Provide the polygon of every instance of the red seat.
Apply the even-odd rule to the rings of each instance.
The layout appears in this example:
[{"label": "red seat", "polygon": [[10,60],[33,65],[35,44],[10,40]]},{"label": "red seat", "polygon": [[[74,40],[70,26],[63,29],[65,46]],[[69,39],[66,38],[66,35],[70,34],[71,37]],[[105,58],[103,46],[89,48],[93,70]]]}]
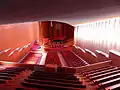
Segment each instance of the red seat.
[{"label": "red seat", "polygon": [[88,65],[84,62],[85,61],[75,55],[73,52],[69,51],[61,51],[61,53],[69,67],[78,67]]}]

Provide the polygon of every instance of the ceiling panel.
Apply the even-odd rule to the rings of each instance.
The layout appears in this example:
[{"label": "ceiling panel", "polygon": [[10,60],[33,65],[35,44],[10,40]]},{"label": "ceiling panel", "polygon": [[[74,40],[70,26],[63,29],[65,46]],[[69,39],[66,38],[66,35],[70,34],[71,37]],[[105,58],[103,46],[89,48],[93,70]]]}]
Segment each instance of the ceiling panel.
[{"label": "ceiling panel", "polygon": [[40,20],[38,21],[49,20],[56,20],[66,22],[72,24],[78,23],[85,22],[98,19],[110,17],[115,16],[119,16],[120,4],[120,0],[1,0],[0,3],[0,22],[1,24],[8,23],[12,23],[28,21],[33,21]]}]

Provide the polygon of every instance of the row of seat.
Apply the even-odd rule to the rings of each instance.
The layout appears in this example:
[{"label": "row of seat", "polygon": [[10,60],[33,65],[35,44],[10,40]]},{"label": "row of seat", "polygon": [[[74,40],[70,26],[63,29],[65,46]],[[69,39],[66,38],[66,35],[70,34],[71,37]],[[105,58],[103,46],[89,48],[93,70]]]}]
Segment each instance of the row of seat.
[{"label": "row of seat", "polygon": [[[35,66],[34,68],[32,64],[30,68],[30,65],[29,64],[14,64],[16,67],[8,67],[5,69],[0,71],[0,86],[1,90],[16,90],[14,89],[19,90],[47,90],[45,89],[52,90],[57,89],[74,90],[80,90],[80,88],[84,88],[86,87],[81,80],[80,82],[79,79],[75,76],[74,75],[72,71],[71,73],[72,69],[71,67],[70,69],[68,68],[60,67],[59,66],[57,71],[51,71],[53,72],[49,71],[48,73],[48,66],[43,65],[45,66],[33,65]],[[9,64],[10,66],[14,66],[13,65],[13,64]],[[29,71],[33,71],[31,74],[31,72],[29,74]],[[69,70],[71,71],[69,73],[68,69]],[[34,71],[32,70],[36,70],[38,71]],[[64,72],[64,71],[68,71],[68,72]],[[27,66],[29,65],[29,67]],[[41,68],[42,67],[44,68]]]},{"label": "row of seat", "polygon": [[45,64],[54,64],[61,65],[61,63],[59,58],[57,52],[53,51],[48,51],[45,62]]},{"label": "row of seat", "polygon": [[85,53],[86,53],[84,49],[75,47],[74,45],[72,48],[72,51],[76,53],[77,55],[83,59],[84,59],[84,57]]},{"label": "row of seat", "polygon": [[37,64],[39,61],[40,63],[40,61],[42,57],[42,53],[36,53],[31,51],[21,62],[21,63],[30,64]]},{"label": "row of seat", "polygon": [[0,84],[6,84],[8,80],[12,80],[13,77],[17,77],[15,76],[19,74],[23,71],[25,71],[26,68],[22,67],[8,67],[5,69],[0,71]]},{"label": "row of seat", "polygon": [[51,47],[49,48],[60,48],[65,46],[62,44],[53,44],[49,46]]},{"label": "row of seat", "polygon": [[66,51],[62,51],[60,52],[62,55],[65,61],[68,65],[70,67],[78,67],[88,65],[84,62],[85,61],[75,55],[74,53],[68,50]]},{"label": "row of seat", "polygon": [[90,79],[88,80],[95,82],[93,83],[98,85],[100,89],[111,90],[119,90],[120,88],[120,68],[118,67],[112,66],[108,66],[106,67],[97,69],[89,71],[83,72],[84,75],[88,78]]},{"label": "row of seat", "polygon": [[72,48],[73,52],[74,52],[83,59],[90,64],[101,62],[108,60],[109,60],[108,54],[106,54],[106,53],[99,50],[95,50],[94,52],[88,49],[84,49],[79,47],[74,47]]},{"label": "row of seat", "polygon": [[[51,67],[49,67],[46,65],[38,66],[40,65],[35,65],[35,68],[34,66],[33,68],[33,64],[31,69],[30,67],[30,71],[32,71],[34,72],[32,72],[28,74],[27,75],[28,71],[29,70],[25,70],[23,73],[19,74],[21,75],[17,74],[18,79],[14,78],[13,78],[10,83],[9,81],[7,84],[4,84],[2,89],[0,90],[8,90],[9,86],[10,86],[11,90],[16,90],[14,89],[19,90],[47,90],[45,89],[52,90],[56,89],[71,90],[88,90],[89,87],[86,84],[80,77],[76,76],[75,72],[70,72],[73,70],[75,70],[75,68],[62,67],[58,66],[56,71],[56,68],[54,71],[48,70],[48,68],[51,69]],[[19,65],[21,66],[25,65],[24,68],[26,65],[29,66],[26,64],[22,64],[24,65]],[[0,84],[0,88],[2,87]],[[32,67],[33,69],[34,68],[34,71],[33,70]],[[90,89],[93,90],[95,89]],[[13,77],[12,75],[11,77]],[[11,82],[12,84],[10,84]],[[9,85],[13,85],[11,86]],[[97,72],[97,69],[96,70]]]},{"label": "row of seat", "polygon": [[82,88],[86,88],[86,87],[81,80],[80,82],[79,79],[75,76],[74,75],[74,74],[67,73],[53,72],[36,71],[35,71],[29,76],[28,77],[28,78],[23,81],[25,82],[20,83],[24,86],[30,88],[36,88],[46,90],[46,89],[53,90],[59,89],[66,90],[80,90]]}]

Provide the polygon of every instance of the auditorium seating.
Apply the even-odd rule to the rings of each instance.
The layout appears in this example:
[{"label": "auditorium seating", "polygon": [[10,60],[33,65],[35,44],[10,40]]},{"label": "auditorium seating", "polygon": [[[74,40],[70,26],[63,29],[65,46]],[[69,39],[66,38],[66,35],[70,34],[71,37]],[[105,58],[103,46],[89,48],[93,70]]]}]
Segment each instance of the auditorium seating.
[{"label": "auditorium seating", "polygon": [[53,44],[49,47],[54,48],[64,47],[62,46],[64,45],[59,44]]},{"label": "auditorium seating", "polygon": [[[8,90],[7,88],[7,84],[9,86],[9,90],[12,90],[13,88],[12,89],[12,84],[14,84],[14,82],[18,77],[19,79],[19,81],[15,81],[18,82],[20,81],[20,76],[19,78],[20,74],[21,74],[28,68],[23,67],[19,67],[13,66],[15,67],[11,66],[13,67],[6,67],[2,70],[0,70],[0,89],[3,90]],[[17,84],[16,83],[16,85],[17,85]]]},{"label": "auditorium seating", "polygon": [[[1,70],[0,73],[0,88],[4,89],[2,90],[7,90],[9,86],[10,90],[14,89],[19,90],[52,90],[58,89],[71,90],[89,90],[89,86],[86,86],[82,79],[81,80],[81,76],[79,73],[71,72],[68,71],[64,72],[67,67],[57,67],[57,71],[54,67],[55,70],[50,72],[48,72],[45,65],[41,66],[37,65],[38,66],[32,65],[27,66],[27,64],[17,64],[16,66],[12,67],[5,67],[5,69]],[[111,66],[112,65],[107,65],[106,66],[107,62],[103,68],[102,66],[102,68],[98,66],[98,68],[84,71],[85,72],[82,72],[83,75],[93,81],[95,85],[98,85],[97,89],[91,88],[91,90],[100,90],[104,89],[109,90],[109,89],[111,90],[116,88],[119,90],[119,78],[120,74],[118,73],[112,74],[105,77],[101,77],[96,79],[90,79],[90,77],[93,77],[99,74],[100,75],[111,72],[119,70],[119,67]],[[23,79],[21,80],[17,79],[19,78]],[[71,70],[72,70],[72,68],[68,68]],[[103,65],[102,63],[101,66]],[[88,67],[90,66],[85,66]],[[91,85],[90,87],[92,87]]]},{"label": "auditorium seating", "polygon": [[72,52],[68,50],[66,51],[62,51],[60,52],[65,60],[65,61],[68,65],[70,67],[78,67],[87,65],[87,63],[82,59],[78,57]]},{"label": "auditorium seating", "polygon": [[88,71],[82,72],[85,77],[86,77],[96,85],[97,84],[98,85],[100,90],[102,89],[109,90],[119,90],[120,86],[119,84],[120,82],[120,68],[115,66],[107,66],[107,67],[95,69]]},{"label": "auditorium seating", "polygon": [[96,63],[99,62],[98,59],[97,55],[95,53],[88,49],[85,49],[85,53],[86,52],[84,60],[85,60],[90,64]]},{"label": "auditorium seating", "polygon": [[95,52],[92,51],[88,49],[84,49],[80,47],[74,46],[72,48],[73,52],[75,52],[75,54],[76,54],[83,59],[88,63],[91,64],[99,62],[103,62],[104,61],[109,60],[109,55],[106,53],[100,50],[95,50]]},{"label": "auditorium seating", "polygon": [[97,58],[98,56],[98,61],[100,62],[104,61],[109,60],[109,55],[108,54],[104,52],[99,50],[95,50],[96,52]]},{"label": "auditorium seating", "polygon": [[19,63],[32,64],[37,64],[39,61],[40,63],[40,61],[42,57],[42,53],[37,53],[34,51],[30,51],[28,55],[27,53],[27,56]]},{"label": "auditorium seating", "polygon": [[[98,54],[94,55],[90,50],[86,49],[85,50],[84,56],[87,56],[83,58],[94,59],[93,60],[94,63],[92,64],[87,65],[84,61],[84,60],[75,55],[72,51],[68,50],[63,50],[59,51],[63,57],[70,68],[67,70],[67,66],[66,68],[62,68],[58,66],[60,65],[61,67],[61,64],[58,56],[57,51],[48,51],[48,53],[46,57],[45,64],[46,68],[44,70],[40,71],[35,71],[33,70],[31,74],[26,77],[21,83],[22,89],[24,86],[25,90],[26,88],[43,89],[41,90],[48,89],[60,89],[77,90],[81,90],[81,88],[86,88],[86,84],[85,86],[84,83],[77,78],[78,76],[80,79],[81,75],[81,74],[77,73],[75,76],[72,74],[67,72],[67,73],[64,71],[69,71],[69,70],[74,72],[75,73],[79,71],[78,69],[81,69],[82,74],[87,78],[92,82],[99,87],[96,88],[99,89],[104,89],[109,90],[107,89],[114,90],[114,89],[116,90],[116,88],[119,89],[119,85],[120,79],[119,80],[120,74],[120,72],[119,67],[113,66],[108,62],[111,65],[104,64],[104,61],[106,62],[106,60],[101,61],[93,58],[97,58]],[[57,69],[53,70],[55,69],[49,67],[48,68],[49,64],[54,65],[58,65]],[[85,67],[87,67],[92,66],[93,64],[93,66],[91,69],[91,70],[84,68]],[[96,52],[101,54],[102,53],[98,50],[96,50]],[[32,56],[33,55],[28,55],[28,58]],[[98,62],[103,63],[102,65],[96,63],[100,63]],[[39,56],[38,52],[36,55],[37,56]],[[102,56],[100,59],[104,59]],[[92,56],[95,56],[94,57],[91,58],[91,57]],[[83,68],[83,72],[82,70],[81,68]],[[87,54],[90,54],[90,56]],[[75,68],[73,69],[73,66]],[[79,66],[84,66],[82,67]],[[33,56],[35,56],[34,54]],[[103,64],[103,68],[102,66]],[[85,69],[86,71],[84,71]],[[2,75],[4,75],[3,73]],[[97,65],[94,65],[95,64]],[[98,68],[95,68],[96,67]]]},{"label": "auditorium seating", "polygon": [[109,59],[112,60],[112,64],[119,67],[120,65],[120,52],[113,50],[109,50]]},{"label": "auditorium seating", "polygon": [[[92,90],[96,90],[100,89],[100,90],[104,89],[109,90],[107,89],[114,90],[116,87],[118,90],[119,86],[119,84],[120,78],[119,80],[120,74],[120,72],[119,67],[113,66],[111,65],[111,61],[104,61],[106,62],[102,62],[81,67],[63,67],[54,65],[56,67],[51,66],[46,64],[46,65],[23,64],[19,64],[15,65],[15,63],[10,66],[6,67],[2,70],[0,70],[0,88],[2,87],[3,90],[7,90],[9,88],[19,90],[47,90],[45,89],[52,90],[58,89],[71,90],[89,90],[90,86]],[[91,87],[89,83],[87,87],[86,83],[87,83],[85,79],[81,77],[85,77],[89,79],[89,81],[93,82],[95,86],[96,85],[97,85],[97,89],[92,88],[93,87],[92,85]],[[77,69],[81,69],[82,70],[77,70]],[[70,55],[72,55],[71,53]],[[4,63],[3,65],[5,65]],[[50,64],[52,65],[54,64]],[[80,72],[82,73],[79,73]],[[21,79],[18,79],[19,78]]]},{"label": "auditorium seating", "polygon": [[82,88],[86,88],[86,86],[81,82],[83,81],[79,81],[79,79],[75,76],[73,75],[75,74],[69,73],[53,72],[37,71],[33,71],[31,75],[27,77],[29,78],[23,80],[25,81],[21,83],[23,86],[30,88],[46,89],[51,90],[58,89],[73,90],[80,90]]},{"label": "auditorium seating", "polygon": [[[37,65],[23,64],[19,64],[15,63],[13,64],[9,63],[5,69],[1,70],[0,71],[0,86],[1,90],[32,90],[57,90],[55,89],[62,90],[60,89],[65,90],[81,90],[86,88],[86,85],[75,75],[76,74],[68,71],[69,72],[63,72],[65,71],[60,72],[59,69],[54,71],[49,72],[44,68],[49,68],[44,65],[43,66]],[[60,67],[63,69],[65,69],[65,67]],[[5,62],[2,64],[5,65]]]},{"label": "auditorium seating", "polygon": [[73,49],[73,53],[74,52],[80,57],[86,61],[87,63],[91,64],[99,62],[98,56],[93,52],[91,50],[84,48],[86,49],[84,49],[80,47],[73,46],[72,51]]},{"label": "auditorium seating", "polygon": [[80,57],[83,59],[85,58],[85,54],[86,54],[85,50],[80,47],[73,46],[72,48],[73,52],[74,52]]},{"label": "auditorium seating", "polygon": [[[11,66],[10,67],[8,62],[8,64],[5,64],[2,62],[0,64],[4,64],[2,66],[6,65],[7,66],[0,70],[0,86],[1,90],[9,90],[7,89],[14,90],[12,89],[21,90],[53,90],[57,89],[72,90],[89,90],[90,87],[90,90],[104,90],[102,89],[109,90],[119,90],[120,88],[120,83],[119,85],[120,79],[120,68],[116,66],[113,66],[113,65],[110,59],[109,61],[108,58],[105,60],[97,61],[97,58],[96,61],[94,63],[90,64],[85,63],[85,61],[81,58],[80,58],[73,52],[69,50],[61,50],[59,51],[63,57],[65,61],[68,65],[68,67],[61,67],[61,62],[59,59],[57,51],[48,51],[45,62],[45,65],[37,65],[37,61],[40,61],[42,54],[39,50],[35,49],[33,51],[32,49],[20,63],[16,65],[16,63],[11,63]],[[85,50],[84,56],[87,56],[83,58],[87,58],[92,59],[92,58],[88,56],[87,52],[90,54],[96,57],[98,56],[97,54],[95,55],[87,49],[85,49]],[[98,50],[96,50],[96,52],[101,54],[102,53]],[[103,59],[104,56],[99,59]],[[33,63],[28,63],[29,61]],[[89,84],[92,83],[93,83],[93,85]],[[95,60],[93,57],[93,61]],[[90,83],[86,82],[89,81]]]},{"label": "auditorium seating", "polygon": [[54,64],[61,65],[61,64],[60,60],[56,51],[48,51],[45,62],[45,64]]},{"label": "auditorium seating", "polygon": [[120,90],[120,84],[115,84],[117,85],[113,85],[109,87],[105,88],[105,90]]},{"label": "auditorium seating", "polygon": [[63,48],[64,46],[64,44],[59,42],[54,42],[50,44],[49,47],[50,48]]}]

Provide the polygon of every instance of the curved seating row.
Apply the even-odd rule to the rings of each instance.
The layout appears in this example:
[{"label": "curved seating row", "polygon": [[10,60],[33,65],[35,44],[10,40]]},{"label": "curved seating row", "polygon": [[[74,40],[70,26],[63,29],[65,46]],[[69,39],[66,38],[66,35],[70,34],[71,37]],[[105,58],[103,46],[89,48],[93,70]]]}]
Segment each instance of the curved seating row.
[{"label": "curved seating row", "polygon": [[49,46],[51,47],[49,48],[60,48],[65,46],[62,44],[53,44]]},{"label": "curved seating row", "polygon": [[40,61],[42,57],[42,53],[39,53],[31,52],[19,63],[30,64],[37,64],[39,61],[40,63]]},{"label": "curved seating row", "polygon": [[[21,63],[20,67],[18,63],[16,66],[17,67],[8,67],[5,69],[0,71],[0,86],[1,90],[9,90],[7,89],[12,90],[57,90],[55,89],[62,90],[60,89],[65,90],[79,90],[83,89],[83,90],[87,87],[86,86],[83,82],[84,81],[79,80],[75,74],[75,73],[71,72],[67,71],[69,72],[61,72],[62,69],[68,69],[63,67],[58,67],[57,71],[49,71],[48,73],[48,68],[49,67],[45,66],[34,65],[34,67],[33,66],[32,64],[30,68],[28,67],[27,69],[26,65],[28,64],[23,64],[23,68]],[[37,69],[33,68],[36,67],[37,68],[39,69]],[[71,70],[73,69],[71,68],[70,68]],[[12,65],[11,63],[10,65]],[[44,68],[41,68],[42,67]]]},{"label": "curved seating row", "polygon": [[73,52],[74,52],[80,57],[86,61],[87,63],[91,64],[99,62],[101,62],[109,60],[108,54],[107,54],[104,52],[99,50],[95,50],[94,52],[88,49],[84,49],[80,47],[74,47],[72,48]]},{"label": "curved seating row", "polygon": [[[54,90],[58,89],[67,90],[90,90],[87,88],[93,87],[91,86],[89,87],[81,77],[81,74],[76,74],[76,68],[70,68],[57,66],[57,67],[49,67],[46,65],[38,66],[40,65],[35,65],[30,67],[30,69],[22,65],[21,64],[19,68],[19,66],[13,67],[9,67],[5,69],[0,71],[0,88],[2,88],[4,90],[8,90],[8,88],[10,88],[9,90],[45,90]],[[96,69],[87,70],[83,71],[83,75],[89,79],[90,81],[94,82],[94,84],[99,86],[100,88],[101,89],[99,90],[104,89],[108,90],[108,88],[111,90],[115,88],[116,88],[119,90],[119,82],[120,72],[119,67],[117,67],[108,65],[101,68],[99,67]],[[91,90],[97,90],[92,88]],[[51,70],[51,68],[55,69],[53,70]],[[1,80],[6,79],[3,81]],[[30,73],[28,71],[29,69]],[[26,65],[28,64],[23,64]],[[17,79],[16,77],[17,75]],[[72,71],[74,72],[71,72]],[[11,85],[13,86],[10,86]]]},{"label": "curved seating row", "polygon": [[53,72],[36,71],[35,71],[26,79],[24,79],[24,82],[20,83],[24,86],[30,88],[34,88],[46,90],[46,89],[51,90],[57,89],[68,90],[80,90],[82,88],[86,88],[86,85],[83,84],[81,80],[80,82],[79,79],[75,76],[74,75],[74,74],[67,73]]},{"label": "curved seating row", "polygon": [[84,60],[78,57],[72,52],[68,50],[66,51],[62,51],[60,52],[62,55],[65,61],[68,65],[70,67],[78,67],[87,65],[84,61]]},{"label": "curved seating row", "polygon": [[53,51],[49,51],[47,54],[45,62],[45,64],[54,64],[61,65],[60,59],[59,58],[57,52]]},{"label": "curved seating row", "polygon": [[[5,85],[9,83],[7,82],[14,80],[14,78],[16,78],[19,74],[20,76],[20,72],[21,73],[27,69],[24,67],[8,67],[2,70],[0,70],[0,89],[2,85]],[[1,88],[1,90],[2,90],[2,89]]]},{"label": "curved seating row", "polygon": [[85,76],[96,85],[97,84],[98,85],[100,90],[102,89],[109,90],[119,90],[120,88],[120,68],[118,67],[112,66],[108,66],[106,67],[97,69],[89,71],[83,72],[84,77]]}]

